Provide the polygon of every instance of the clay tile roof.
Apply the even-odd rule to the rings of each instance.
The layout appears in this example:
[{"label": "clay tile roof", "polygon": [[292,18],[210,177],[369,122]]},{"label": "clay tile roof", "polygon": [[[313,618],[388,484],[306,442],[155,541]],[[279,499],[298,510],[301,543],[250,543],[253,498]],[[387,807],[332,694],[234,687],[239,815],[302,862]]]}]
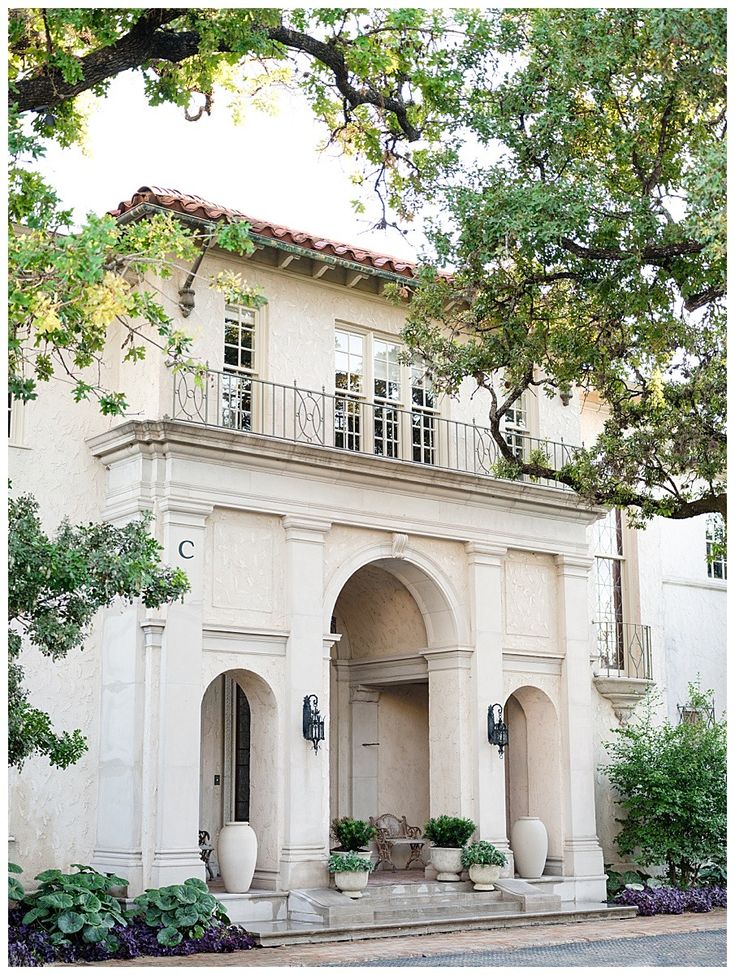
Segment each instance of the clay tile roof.
[{"label": "clay tile roof", "polygon": [[252,217],[234,209],[225,207],[206,200],[201,197],[183,193],[175,189],[155,186],[141,186],[129,200],[121,202],[110,213],[114,216],[120,216],[138,206],[147,203],[176,212],[214,221],[221,219],[230,220],[246,220],[255,233],[336,257],[342,257],[352,262],[412,278],[415,274],[416,265],[392,256],[380,254],[303,231],[297,230]]}]

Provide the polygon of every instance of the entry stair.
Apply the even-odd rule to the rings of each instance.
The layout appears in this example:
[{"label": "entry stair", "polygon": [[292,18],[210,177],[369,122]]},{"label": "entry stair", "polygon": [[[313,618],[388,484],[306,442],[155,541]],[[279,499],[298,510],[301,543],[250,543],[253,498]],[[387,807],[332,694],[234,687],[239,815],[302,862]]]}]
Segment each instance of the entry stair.
[{"label": "entry stair", "polygon": [[[333,888],[295,890],[283,895],[280,908],[275,907],[277,895],[271,895],[275,914],[269,919],[244,919],[239,921],[261,946],[272,946],[339,941],[350,941],[399,936],[577,921],[633,917],[637,912],[635,907],[610,907],[601,903],[582,904],[565,902],[545,884],[543,889],[519,879],[504,879],[496,882],[496,890],[479,892],[468,882],[445,883],[433,882],[368,886],[360,899],[351,899]],[[231,911],[232,921],[238,922],[236,909]],[[224,905],[229,909],[235,908],[235,903]]]}]

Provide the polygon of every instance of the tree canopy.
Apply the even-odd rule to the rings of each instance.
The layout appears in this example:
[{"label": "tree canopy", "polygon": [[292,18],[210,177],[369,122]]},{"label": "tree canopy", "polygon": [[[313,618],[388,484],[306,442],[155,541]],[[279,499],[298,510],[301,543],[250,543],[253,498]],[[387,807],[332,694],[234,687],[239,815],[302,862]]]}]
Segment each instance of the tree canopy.
[{"label": "tree canopy", "polygon": [[705,512],[726,514],[725,363],[725,13],[724,9],[514,9],[488,15],[488,43],[501,60],[492,85],[475,91],[462,124],[490,160],[479,165],[477,152],[468,162],[457,148],[424,154],[422,181],[404,181],[404,193],[437,201],[441,213],[434,226],[435,269],[448,263],[455,269],[450,279],[429,267],[409,309],[408,340],[429,359],[436,380],[451,392],[468,376],[491,391],[490,428],[511,475],[549,476],[550,458],[514,456],[503,435],[503,419],[523,392],[584,396],[594,389],[609,408],[603,434],[554,475],[592,501],[629,507],[643,517],[658,514],[680,519]]},{"label": "tree canopy", "polygon": [[75,763],[86,750],[86,739],[81,730],[56,732],[50,715],[31,704],[20,659],[24,642],[55,662],[74,650],[82,647],[95,613],[119,600],[141,599],[145,607],[156,607],[183,597],[190,587],[183,570],[160,565],[160,546],[149,532],[150,516],[118,528],[108,524],[72,525],[64,520],[52,540],[41,527],[37,502],[30,494],[9,499],[8,571],[9,667],[8,681],[9,765],[20,769],[31,755],[45,756],[52,765],[62,768]]}]

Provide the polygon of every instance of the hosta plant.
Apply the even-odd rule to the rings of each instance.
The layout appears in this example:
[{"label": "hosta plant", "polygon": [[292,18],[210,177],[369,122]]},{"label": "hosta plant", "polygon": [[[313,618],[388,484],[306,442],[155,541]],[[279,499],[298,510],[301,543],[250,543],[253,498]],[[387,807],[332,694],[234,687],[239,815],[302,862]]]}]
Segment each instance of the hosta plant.
[{"label": "hosta plant", "polygon": [[22,885],[15,875],[22,873],[22,868],[17,864],[8,862],[8,900],[17,902],[21,901],[25,893],[24,889]]},{"label": "hosta plant", "polygon": [[376,834],[376,828],[362,820],[358,820],[347,817],[339,819],[334,819],[332,823],[332,832],[340,844],[339,849],[343,851],[357,851],[366,846]]},{"label": "hosta plant", "polygon": [[461,857],[463,867],[468,868],[474,865],[487,865],[504,866],[507,862],[507,858],[505,854],[488,841],[478,841],[464,848]]},{"label": "hosta plant", "polygon": [[428,820],[424,827],[424,834],[437,848],[462,848],[472,835],[476,827],[474,821],[462,818],[443,815],[435,818]]},{"label": "hosta plant", "polygon": [[182,884],[147,890],[134,899],[129,916],[139,916],[148,926],[159,929],[156,937],[160,944],[169,947],[179,945],[184,938],[199,939],[213,926],[228,925],[230,921],[222,905],[208,890],[206,883],[198,878],[189,878]]},{"label": "hosta plant", "polygon": [[72,864],[78,872],[67,874],[55,869],[45,871],[36,876],[39,886],[37,890],[23,895],[20,902],[25,911],[22,924],[41,927],[48,933],[51,944],[55,946],[68,945],[79,941],[89,944],[101,944],[113,952],[119,943],[112,929],[117,925],[124,927],[126,923],[120,904],[110,893],[113,889],[126,885],[126,881],[113,875],[100,873],[87,866]]},{"label": "hosta plant", "polygon": [[365,871],[370,872],[373,868],[373,864],[369,857],[359,855],[357,852],[352,851],[344,854],[332,854],[329,859],[328,864],[329,871],[332,873],[353,872],[361,872]]}]

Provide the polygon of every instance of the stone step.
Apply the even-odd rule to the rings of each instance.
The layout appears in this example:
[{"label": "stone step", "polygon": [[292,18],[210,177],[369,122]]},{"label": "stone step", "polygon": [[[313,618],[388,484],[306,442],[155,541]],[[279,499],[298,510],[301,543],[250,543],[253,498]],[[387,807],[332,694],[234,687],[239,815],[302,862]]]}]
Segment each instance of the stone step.
[{"label": "stone step", "polygon": [[295,944],[362,940],[409,935],[441,933],[463,930],[485,930],[553,923],[572,923],[591,919],[605,921],[634,917],[638,910],[634,907],[609,906],[602,904],[573,904],[554,911],[522,912],[517,910],[506,912],[490,910],[484,913],[470,911],[448,911],[442,916],[426,916],[423,912],[416,915],[377,919],[371,922],[359,922],[336,924],[319,924],[291,919],[285,921],[257,922],[246,925],[249,934],[263,947]]}]

